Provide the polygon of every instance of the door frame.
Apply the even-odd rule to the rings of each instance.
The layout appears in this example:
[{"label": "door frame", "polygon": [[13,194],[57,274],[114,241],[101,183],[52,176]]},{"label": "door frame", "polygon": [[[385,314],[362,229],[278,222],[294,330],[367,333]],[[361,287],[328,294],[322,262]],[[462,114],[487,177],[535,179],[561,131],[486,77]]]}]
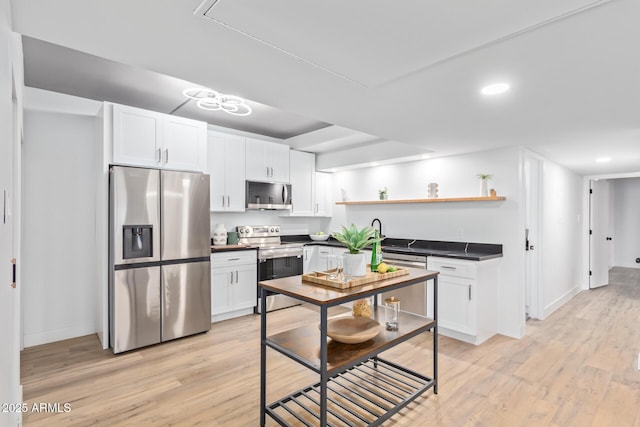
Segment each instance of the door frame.
[{"label": "door frame", "polygon": [[[532,244],[533,251],[525,251],[524,258],[525,272],[525,312],[529,317],[542,320],[544,316],[543,288],[541,284],[540,258],[539,254],[542,247],[541,213],[542,203],[541,191],[543,184],[543,169],[544,165],[541,157],[529,152],[525,152],[523,160],[523,180],[522,184],[524,207],[523,218],[524,228],[522,232],[526,233],[529,224],[529,240]],[[532,167],[527,167],[527,162]],[[527,312],[527,301],[529,306]]]},{"label": "door frame", "polygon": [[591,180],[602,179],[635,178],[640,177],[640,171],[636,172],[624,173],[593,175],[583,176],[583,212],[582,217],[583,233],[582,248],[583,246],[582,257],[582,290],[589,290],[590,250],[590,237],[589,233],[590,227],[590,195],[589,193]]}]

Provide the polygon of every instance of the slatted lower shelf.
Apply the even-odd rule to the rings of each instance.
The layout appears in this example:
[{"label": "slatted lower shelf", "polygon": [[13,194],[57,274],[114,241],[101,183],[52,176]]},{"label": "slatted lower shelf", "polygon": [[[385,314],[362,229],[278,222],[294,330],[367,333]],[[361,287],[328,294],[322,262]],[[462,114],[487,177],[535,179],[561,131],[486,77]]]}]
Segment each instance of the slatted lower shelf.
[{"label": "slatted lower shelf", "polygon": [[[410,370],[380,358],[366,361],[330,378],[327,383],[327,426],[375,426],[379,425],[434,385],[435,381]],[[282,426],[320,426],[320,391],[321,383],[316,383],[267,406],[266,413]]]}]

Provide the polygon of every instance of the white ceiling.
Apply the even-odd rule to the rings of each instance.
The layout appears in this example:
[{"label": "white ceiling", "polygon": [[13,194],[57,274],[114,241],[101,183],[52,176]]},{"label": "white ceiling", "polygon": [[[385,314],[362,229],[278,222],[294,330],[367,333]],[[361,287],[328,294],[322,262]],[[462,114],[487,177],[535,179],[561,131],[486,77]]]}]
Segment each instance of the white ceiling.
[{"label": "white ceiling", "polygon": [[[119,63],[122,73],[106,75],[123,86],[114,86],[108,92],[136,101],[127,104],[162,103],[129,84],[136,81],[127,71],[153,72],[238,95],[272,107],[273,120],[262,120],[260,115],[249,116],[250,122],[267,123],[268,134],[282,127],[282,135],[289,136],[312,129],[309,134],[288,139],[292,146],[341,158],[335,152],[374,143],[381,154],[395,150],[404,155],[427,153],[446,155],[515,145],[526,146],[584,175],[640,172],[640,54],[635,45],[640,38],[640,0],[537,0],[436,1],[326,0],[322,2],[282,0],[229,0],[132,2],[125,0],[90,2],[83,0],[13,0],[13,30],[35,39],[25,43],[38,44],[40,40]],[[486,98],[479,94],[480,86],[502,80],[510,82],[512,90],[500,97]],[[288,129],[274,118],[282,111],[301,123]],[[143,77],[150,88],[170,86],[165,81]],[[89,74],[89,67],[80,62],[76,81]],[[595,163],[595,157],[610,156],[610,163]],[[64,86],[66,73],[60,73],[58,85]],[[63,62],[74,65],[73,55]],[[26,81],[31,68],[26,60]],[[95,99],[97,95],[73,94]],[[333,132],[338,136],[323,141]],[[327,122],[338,126],[326,129]]]}]

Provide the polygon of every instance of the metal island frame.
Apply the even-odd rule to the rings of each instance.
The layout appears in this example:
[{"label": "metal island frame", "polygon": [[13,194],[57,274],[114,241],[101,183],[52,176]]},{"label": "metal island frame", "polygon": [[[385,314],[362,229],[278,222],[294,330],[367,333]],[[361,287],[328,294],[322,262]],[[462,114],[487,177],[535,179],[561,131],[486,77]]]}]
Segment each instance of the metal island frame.
[{"label": "metal island frame", "polygon": [[[421,269],[408,268],[410,274],[382,280],[347,289],[336,289],[301,281],[301,276],[296,276],[259,282],[261,298],[260,423],[264,427],[267,414],[281,426],[290,426],[291,420],[297,425],[318,426],[379,426],[430,388],[437,394],[438,388],[438,345],[437,306],[438,272]],[[424,282],[433,279],[433,319],[400,312],[398,331],[388,331],[383,326],[381,332],[374,338],[359,344],[344,344],[327,338],[328,308],[352,301]],[[267,373],[266,368],[267,347],[279,352],[320,375],[318,382],[298,390],[267,405],[266,398]],[[319,307],[321,324],[307,324],[268,336],[267,331],[266,291],[283,294]],[[382,352],[429,330],[433,330],[433,373],[431,378],[377,356]],[[384,307],[378,307],[378,297],[374,298],[373,317],[383,325],[385,318]]]}]

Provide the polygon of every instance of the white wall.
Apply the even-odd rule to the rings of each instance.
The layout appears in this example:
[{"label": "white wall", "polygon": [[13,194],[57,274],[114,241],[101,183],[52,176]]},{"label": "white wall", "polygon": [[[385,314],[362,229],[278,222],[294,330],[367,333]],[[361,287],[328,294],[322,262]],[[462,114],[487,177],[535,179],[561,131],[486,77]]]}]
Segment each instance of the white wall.
[{"label": "white wall", "polygon": [[613,233],[613,250],[614,266],[633,268],[640,268],[640,264],[636,263],[635,259],[640,257],[640,208],[637,203],[640,199],[640,178],[626,178],[611,180],[613,192],[613,222],[614,226]]},{"label": "white wall", "polygon": [[579,292],[581,288],[582,250],[582,177],[548,160],[543,160],[541,240],[537,247],[540,252],[540,286],[542,286],[543,304],[543,314],[542,319],[546,317]]},{"label": "white wall", "polygon": [[95,174],[93,164],[95,146],[94,117],[68,114],[36,111],[25,111],[25,139],[23,153],[23,190],[24,304],[24,346],[31,346],[88,334],[95,332],[95,301],[97,297],[95,282],[95,219],[94,212]]},{"label": "white wall", "polygon": [[372,200],[378,198],[377,189],[387,186],[390,199],[405,199],[426,198],[428,182],[438,182],[440,198],[479,196],[480,184],[476,174],[485,173],[494,175],[488,186],[497,189],[498,195],[507,197],[507,201],[495,202],[473,202],[334,206],[334,214],[330,227],[333,232],[345,224],[368,225],[376,217],[382,221],[384,234],[390,237],[503,244],[503,256],[500,263],[499,296],[499,333],[514,337],[521,337],[524,333],[524,238],[522,222],[520,148],[509,148],[478,153],[342,172],[334,174],[334,200],[340,200],[342,188],[347,191],[348,200]]}]

